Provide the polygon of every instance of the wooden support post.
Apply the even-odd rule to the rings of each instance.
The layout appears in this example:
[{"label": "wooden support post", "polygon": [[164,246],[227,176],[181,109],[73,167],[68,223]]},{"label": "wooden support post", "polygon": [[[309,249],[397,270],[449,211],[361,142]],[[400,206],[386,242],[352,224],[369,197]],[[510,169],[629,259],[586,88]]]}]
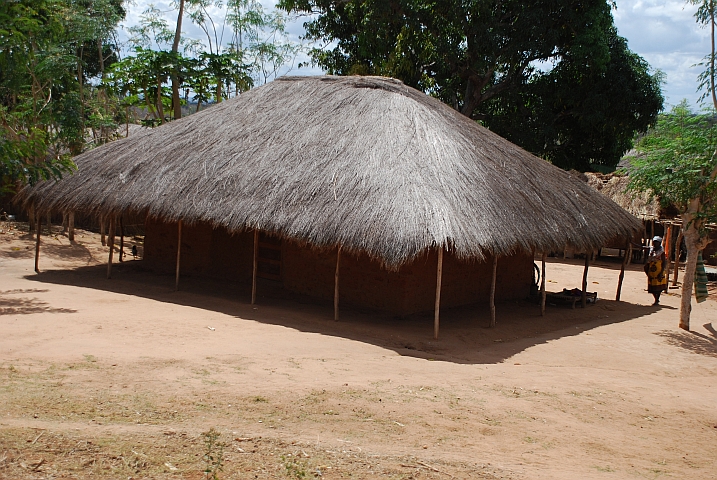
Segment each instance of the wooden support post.
[{"label": "wooden support post", "polygon": [[121,214],[119,219],[120,233],[120,238],[119,253],[118,258],[120,263],[124,262],[123,261],[124,253],[123,247],[124,249],[124,234],[123,221],[123,217]]},{"label": "wooden support post", "polygon": [[339,320],[339,274],[340,266],[341,250],[342,246],[340,245],[338,246],[337,255],[335,273],[335,278],[334,301],[334,320],[337,321]]},{"label": "wooden support post", "polygon": [[110,279],[111,275],[112,265],[114,253],[114,247],[115,219],[114,215],[109,215],[109,226],[108,239],[109,251],[107,271],[107,278]]},{"label": "wooden support post", "polygon": [[440,301],[441,287],[442,277],[443,255],[443,246],[441,245],[438,251],[437,273],[436,290],[434,312],[434,339],[438,339],[439,332],[440,310]]},{"label": "wooden support post", "polygon": [[35,272],[40,274],[39,267],[39,255],[40,251],[41,233],[41,215],[38,214],[35,226],[36,228],[36,236],[35,259]]},{"label": "wooden support post", "polygon": [[496,318],[495,299],[495,295],[497,275],[497,265],[498,257],[495,253],[493,258],[492,275],[490,295],[490,312],[491,314],[490,327],[493,328],[496,326]]},{"label": "wooden support post", "polygon": [[586,252],[585,257],[585,262],[583,278],[582,287],[582,291],[581,302],[582,308],[585,308],[587,303],[587,293],[588,271],[590,262],[590,258],[593,252]]},{"label": "wooden support post", "polygon": [[52,235],[52,226],[51,222],[52,214],[50,210],[48,210],[47,215],[47,223],[48,235]]},{"label": "wooden support post", "polygon": [[70,242],[74,242],[75,238],[74,237],[74,219],[75,215],[74,211],[70,211],[69,213],[68,211],[68,238]]},{"label": "wooden support post", "polygon": [[256,295],[258,263],[258,254],[259,232],[256,228],[254,231],[253,252],[253,262],[252,279],[251,305],[256,304]]},{"label": "wooden support post", "polygon": [[543,251],[542,257],[542,261],[541,284],[541,297],[540,301],[541,307],[541,316],[545,316],[546,302],[546,263],[547,253]]},{"label": "wooden support post", "polygon": [[180,219],[178,223],[178,241],[177,250],[176,263],[175,286],[175,291],[178,290],[180,271],[181,246],[182,238],[182,220]]},{"label": "wooden support post", "polygon": [[666,280],[666,289],[669,289],[670,271],[671,264],[670,257],[671,240],[672,226],[668,225],[667,229],[663,243],[666,255],[665,256],[666,264],[665,268]]},{"label": "wooden support post", "polygon": [[676,287],[679,273],[679,266],[681,254],[681,245],[683,237],[683,232],[684,230],[680,227],[677,239],[675,245],[675,260],[673,276],[673,281],[672,285]]},{"label": "wooden support post", "polygon": [[62,228],[63,228],[62,232],[63,234],[67,234],[68,228],[68,216],[67,212],[63,212],[62,217]]},{"label": "wooden support post", "polygon": [[36,216],[34,204],[28,207],[29,230],[29,231],[34,233],[36,226]]},{"label": "wooden support post", "polygon": [[625,269],[629,262],[632,252],[632,246],[631,241],[628,241],[628,245],[625,251],[625,256],[622,263],[617,288],[615,301],[620,301],[621,291],[622,286],[623,282]]},{"label": "wooden support post", "polygon": [[100,215],[99,219],[100,227],[101,242],[102,246],[106,246],[105,227],[105,220],[106,220],[104,215]]}]

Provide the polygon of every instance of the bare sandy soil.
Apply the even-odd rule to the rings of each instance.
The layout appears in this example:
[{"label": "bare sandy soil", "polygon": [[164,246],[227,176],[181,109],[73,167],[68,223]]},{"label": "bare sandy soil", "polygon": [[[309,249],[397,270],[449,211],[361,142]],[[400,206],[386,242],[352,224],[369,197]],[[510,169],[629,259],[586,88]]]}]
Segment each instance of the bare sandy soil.
[{"label": "bare sandy soil", "polygon": [[[33,273],[33,243],[28,233],[2,226],[0,236],[0,478],[27,479],[114,478],[202,479],[206,468],[222,467],[216,478],[378,478],[597,479],[652,478],[711,479],[717,478],[717,321],[717,303],[714,298],[693,307],[692,332],[678,330],[678,290],[672,290],[659,308],[651,306],[640,264],[627,270],[621,303],[613,302],[619,269],[617,261],[599,260],[590,270],[589,285],[602,299],[585,309],[549,305],[545,318],[529,301],[497,304],[497,327],[489,330],[486,306],[443,310],[440,340],[432,340],[432,314],[400,318],[344,308],[340,322],[333,322],[331,306],[279,293],[260,284],[258,306],[249,306],[247,286],[183,278],[179,292],[173,291],[173,278],[143,271],[141,261],[128,260],[114,268],[112,280],[105,279],[105,252],[96,234],[80,231],[73,246],[61,235],[42,237],[41,274]],[[549,259],[548,290],[579,287],[582,275],[582,261]]]}]

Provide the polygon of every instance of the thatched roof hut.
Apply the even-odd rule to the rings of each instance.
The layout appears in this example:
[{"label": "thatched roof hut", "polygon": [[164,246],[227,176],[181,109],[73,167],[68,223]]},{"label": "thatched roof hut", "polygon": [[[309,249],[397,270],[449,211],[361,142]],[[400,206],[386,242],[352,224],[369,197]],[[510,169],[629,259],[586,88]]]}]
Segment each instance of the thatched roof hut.
[{"label": "thatched roof hut", "polygon": [[[534,252],[561,251],[566,247],[591,252],[615,237],[626,240],[643,227],[636,218],[580,180],[517,147],[435,99],[388,77],[284,77],[189,117],[108,144],[76,157],[78,173],[61,181],[41,184],[20,193],[23,201],[37,211],[60,210],[112,216],[131,213],[147,216],[143,262],[156,270],[181,272],[251,280],[254,303],[258,277],[280,281],[284,288],[313,296],[334,298],[334,313],[338,319],[339,283],[342,301],[403,314],[435,309],[434,336],[438,335],[439,307],[486,301],[491,303],[491,324],[495,323],[494,299],[524,298],[531,290]],[[113,261],[110,247],[108,277]],[[583,304],[587,282],[583,278]],[[498,273],[498,257],[504,273]]]},{"label": "thatched roof hut", "polygon": [[614,237],[630,237],[642,227],[635,218],[579,180],[514,145],[433,98],[389,78],[336,76],[281,78],[197,114],[87,152],[77,157],[78,173],[59,182],[47,182],[23,191],[23,201],[39,210],[76,210],[91,213],[147,212],[148,216],[189,223],[202,221],[234,231],[258,228],[320,248],[340,244],[346,251],[363,252],[393,270],[428,250],[442,245],[460,258],[484,259],[488,255],[506,256],[518,252],[561,250],[568,245],[580,250],[593,250]]},{"label": "thatched roof hut", "polygon": [[641,220],[657,220],[660,216],[660,204],[657,198],[645,192],[638,193],[628,191],[627,186],[629,182],[629,177],[623,175],[591,173],[585,173],[586,180],[589,185],[613,201],[625,210]]}]

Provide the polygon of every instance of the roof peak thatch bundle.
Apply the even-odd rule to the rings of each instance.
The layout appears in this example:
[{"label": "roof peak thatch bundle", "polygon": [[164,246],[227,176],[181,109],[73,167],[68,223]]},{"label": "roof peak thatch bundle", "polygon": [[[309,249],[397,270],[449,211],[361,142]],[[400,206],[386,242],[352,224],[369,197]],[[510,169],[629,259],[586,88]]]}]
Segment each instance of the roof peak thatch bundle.
[{"label": "roof peak thatch bundle", "polygon": [[560,250],[567,245],[583,250],[595,249],[613,237],[629,237],[642,226],[635,218],[582,182],[484,128],[439,101],[393,79],[374,77],[320,77],[284,77],[196,114],[140,134],[99,147],[77,157],[78,173],[57,183],[45,183],[23,191],[23,199],[40,210],[77,210],[92,213],[135,211],[170,220],[206,221],[233,231],[256,228],[320,247],[342,244],[345,250],[363,251],[392,269],[441,244],[454,251],[458,257],[483,259],[486,254],[508,255],[518,251]]}]

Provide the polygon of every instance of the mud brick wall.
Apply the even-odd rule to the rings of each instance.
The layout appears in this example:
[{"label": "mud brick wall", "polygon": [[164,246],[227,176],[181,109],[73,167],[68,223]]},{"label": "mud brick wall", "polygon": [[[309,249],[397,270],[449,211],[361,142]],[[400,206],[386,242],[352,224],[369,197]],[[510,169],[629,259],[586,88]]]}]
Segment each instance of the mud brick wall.
[{"label": "mud brick wall", "polygon": [[[183,225],[182,232],[181,266],[180,275],[194,275],[233,280],[251,281],[253,254],[253,233],[243,232],[232,235],[224,228],[216,228],[203,222],[192,226]],[[176,223],[171,224],[150,219],[145,226],[144,262],[151,269],[160,273],[175,273],[176,261],[178,230]]]},{"label": "mud brick wall", "polygon": [[[340,268],[340,304],[374,308],[402,315],[419,312],[430,311],[434,308],[436,277],[437,253],[433,252],[423,256],[396,272],[390,272],[382,269],[379,263],[362,254],[356,255],[342,252]],[[284,286],[288,289],[319,298],[333,299],[336,250],[309,250],[291,242],[284,242],[282,254],[283,259],[282,272]],[[492,271],[492,257],[481,263],[460,261],[447,252],[444,257],[441,298],[441,305],[445,307],[488,302]],[[496,288],[496,300],[527,298],[532,280],[532,258],[526,255],[499,258]]]},{"label": "mud brick wall", "polygon": [[[344,250],[341,257],[340,274],[340,305],[345,306],[366,307],[401,315],[434,310],[437,254],[433,252],[421,256],[396,272],[390,272],[364,254],[353,254]],[[251,282],[253,261],[253,232],[243,232],[231,236],[224,228],[215,229],[205,222],[192,226],[182,226],[181,274]],[[281,243],[281,278],[285,289],[321,299],[333,299],[334,279],[337,249],[311,249],[287,240]],[[487,258],[485,262],[460,261],[450,253],[444,253],[441,305],[445,307],[488,302],[489,298],[492,269],[492,258]],[[150,220],[146,225],[144,260],[147,266],[156,272],[173,274],[175,270],[177,239],[177,225]],[[532,258],[526,254],[499,258],[496,288],[496,301],[528,297],[532,276]]]}]

